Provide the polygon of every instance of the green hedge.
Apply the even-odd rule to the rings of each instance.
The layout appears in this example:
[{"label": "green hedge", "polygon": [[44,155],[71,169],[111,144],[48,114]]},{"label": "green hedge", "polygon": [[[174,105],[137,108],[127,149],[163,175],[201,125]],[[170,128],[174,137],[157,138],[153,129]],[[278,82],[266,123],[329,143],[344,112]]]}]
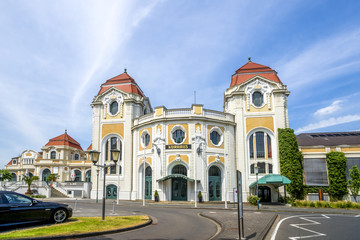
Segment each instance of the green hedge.
[{"label": "green hedge", "polygon": [[299,200],[295,200],[295,201],[292,205],[292,206],[297,207],[305,207],[324,208],[336,208],[355,209],[360,209],[360,203],[357,203],[349,201],[339,201],[335,202],[321,201],[317,201]]},{"label": "green hedge", "polygon": [[290,179],[292,183],[286,186],[286,189],[290,194],[292,198],[303,199],[305,194],[304,190],[303,179],[303,167],[302,163],[303,157],[299,150],[297,140],[293,129],[287,128],[283,129],[278,129],[279,152],[280,164],[280,170],[282,175]]}]

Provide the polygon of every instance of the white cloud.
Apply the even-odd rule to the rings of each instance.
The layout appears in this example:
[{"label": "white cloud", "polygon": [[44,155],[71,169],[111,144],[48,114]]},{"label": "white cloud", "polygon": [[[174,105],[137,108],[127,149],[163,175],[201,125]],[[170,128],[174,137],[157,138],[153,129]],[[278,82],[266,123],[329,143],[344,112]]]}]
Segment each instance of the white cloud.
[{"label": "white cloud", "polygon": [[277,65],[281,78],[286,80],[291,89],[307,88],[316,81],[317,82],[323,81],[330,77],[336,77],[351,72],[355,72],[360,70],[360,62],[358,57],[360,53],[360,30],[358,28],[352,30],[321,39],[309,46],[301,52],[297,54],[297,56],[290,60],[286,59],[281,60]]},{"label": "white cloud", "polygon": [[318,110],[314,113],[314,116],[319,117],[320,117],[331,114],[339,110],[340,110],[340,103],[344,102],[341,100],[336,100],[329,106],[322,108]]},{"label": "white cloud", "polygon": [[316,123],[312,123],[305,126],[296,130],[295,129],[296,134],[300,133],[314,130],[327,127],[338,125],[351,122],[360,121],[360,115],[348,115],[344,116],[335,118],[330,118]]}]

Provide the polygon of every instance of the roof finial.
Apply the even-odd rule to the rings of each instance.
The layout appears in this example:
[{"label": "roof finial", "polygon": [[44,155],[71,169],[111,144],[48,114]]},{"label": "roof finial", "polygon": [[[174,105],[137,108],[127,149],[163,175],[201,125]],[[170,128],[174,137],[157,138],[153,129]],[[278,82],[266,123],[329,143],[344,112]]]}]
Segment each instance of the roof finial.
[{"label": "roof finial", "polygon": [[248,61],[251,62],[251,57],[248,57]]},{"label": "roof finial", "polygon": [[127,73],[127,69],[125,67],[124,69],[124,73]]},{"label": "roof finial", "polygon": [[65,134],[67,134],[67,129],[65,129]]}]

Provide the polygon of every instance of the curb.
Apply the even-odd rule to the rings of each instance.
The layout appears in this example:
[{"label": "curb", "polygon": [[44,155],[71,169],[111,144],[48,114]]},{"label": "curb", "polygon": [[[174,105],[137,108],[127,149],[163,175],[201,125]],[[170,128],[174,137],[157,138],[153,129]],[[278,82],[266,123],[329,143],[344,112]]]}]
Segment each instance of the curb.
[{"label": "curb", "polygon": [[223,223],[220,222],[214,218],[207,216],[203,215],[203,213],[199,213],[200,216],[211,220],[212,221],[214,221],[219,227],[220,225],[220,231],[217,231],[209,240],[213,239],[220,235],[224,230],[224,228],[225,228]]},{"label": "curb", "polygon": [[264,240],[268,234],[270,229],[271,229],[274,223],[279,217],[279,215],[277,214],[275,215],[274,215],[266,226],[263,230],[259,235],[260,236],[256,239],[263,240]]},{"label": "curb", "polygon": [[106,234],[110,234],[123,232],[141,228],[149,225],[152,224],[153,220],[151,216],[147,216],[149,217],[149,220],[146,222],[135,226],[124,228],[112,230],[97,232],[86,233],[80,234],[69,235],[55,236],[40,237],[32,238],[19,238],[14,240],[34,240],[41,239],[39,240],[58,239],[73,239],[80,238],[97,236]]}]

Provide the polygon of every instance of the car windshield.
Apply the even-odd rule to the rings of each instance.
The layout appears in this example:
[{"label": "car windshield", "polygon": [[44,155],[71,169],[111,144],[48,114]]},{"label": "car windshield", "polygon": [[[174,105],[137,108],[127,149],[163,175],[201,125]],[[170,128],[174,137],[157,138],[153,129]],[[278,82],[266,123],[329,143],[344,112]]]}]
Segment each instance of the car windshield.
[{"label": "car windshield", "polygon": [[30,204],[32,203],[31,199],[25,197],[20,195],[8,193],[4,193],[4,195],[10,204]]}]

